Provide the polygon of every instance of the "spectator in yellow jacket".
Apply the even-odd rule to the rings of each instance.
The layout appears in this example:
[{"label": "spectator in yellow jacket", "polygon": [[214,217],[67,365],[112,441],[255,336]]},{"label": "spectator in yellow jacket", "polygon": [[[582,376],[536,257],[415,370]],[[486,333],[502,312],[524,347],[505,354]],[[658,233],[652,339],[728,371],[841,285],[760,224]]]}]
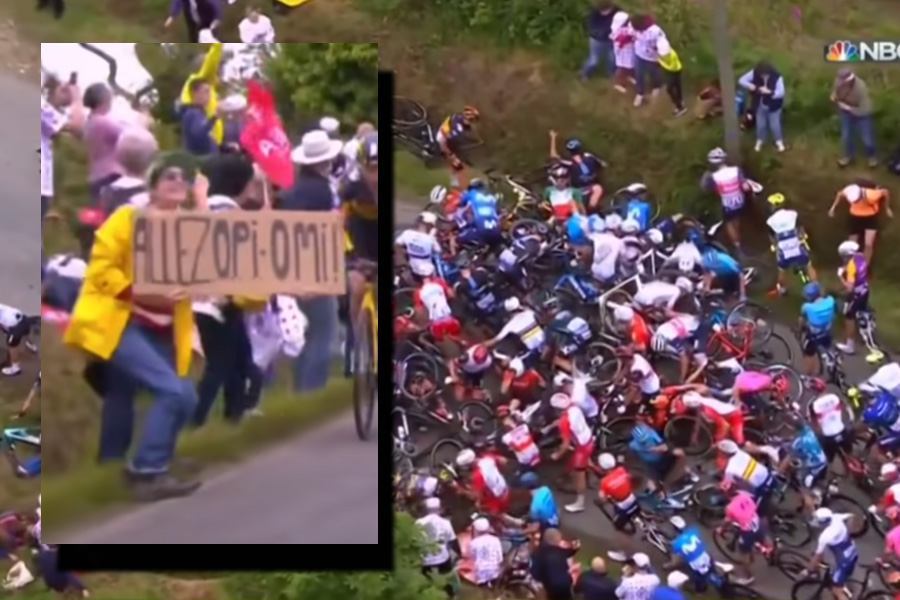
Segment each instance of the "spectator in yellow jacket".
[{"label": "spectator in yellow jacket", "polygon": [[[210,92],[205,107],[207,119],[215,119],[218,115],[218,107],[219,101],[218,94],[216,89],[219,83],[219,72],[223,55],[223,43],[213,43],[206,55],[198,71],[190,75],[183,87],[179,102],[180,107],[185,107],[194,104],[192,85],[196,80],[201,80],[210,84]],[[212,128],[211,134],[217,146],[221,146],[224,139],[224,125],[220,119]]]},{"label": "spectator in yellow jacket", "polygon": [[[190,374],[193,349],[194,318],[190,299],[184,291],[175,290],[165,295],[138,295],[131,290],[134,279],[133,242],[136,207],[124,206],[114,213],[97,232],[82,290],[65,337],[66,343],[82,350],[103,364],[103,408],[102,421],[107,435],[122,435],[122,448],[129,448],[134,424],[134,404],[139,391],[146,390],[152,395],[153,403],[145,421],[143,434],[127,469],[128,479],[137,500],[154,501],[192,494],[201,484],[177,480],[170,473],[178,435],[196,410],[197,396]],[[173,211],[187,202],[193,175],[189,161],[178,154],[163,157],[151,171],[149,181],[149,211]]]},{"label": "spectator in yellow jacket", "polygon": [[681,116],[687,111],[684,104],[681,75],[682,64],[678,55],[671,46],[667,38],[663,37],[657,40],[657,52],[659,56],[658,61],[665,77],[666,86],[666,90],[673,104],[673,116]]}]

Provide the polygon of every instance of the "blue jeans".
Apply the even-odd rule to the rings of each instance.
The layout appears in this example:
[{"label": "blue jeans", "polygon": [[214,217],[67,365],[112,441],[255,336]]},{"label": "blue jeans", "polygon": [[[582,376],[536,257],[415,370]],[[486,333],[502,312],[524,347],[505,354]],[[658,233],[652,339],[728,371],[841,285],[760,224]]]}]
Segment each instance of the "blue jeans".
[{"label": "blue jeans", "polygon": [[197,394],[191,377],[179,377],[175,365],[175,350],[172,334],[152,331],[132,322],[127,326],[117,349],[110,360],[101,416],[100,460],[120,460],[127,454],[131,441],[135,417],[135,400],[140,390],[148,390],[152,396],[153,403],[146,416],[143,434],[129,468],[135,474],[159,474],[167,472],[174,457],[178,435],[196,410]]},{"label": "blue jeans", "polygon": [[841,136],[846,158],[853,158],[856,154],[856,141],[855,139],[857,132],[862,140],[865,153],[867,158],[875,158],[876,153],[874,139],[873,122],[871,116],[856,116],[846,111],[839,111],[841,126]]},{"label": "blue jeans", "polygon": [[649,77],[652,91],[663,87],[661,68],[657,62],[647,61],[635,56],[635,67],[636,89],[638,96],[644,96],[646,91],[645,82],[645,77]]},{"label": "blue jeans", "polygon": [[589,55],[581,70],[581,76],[587,79],[601,63],[605,63],[606,74],[611,77],[615,72],[615,61],[614,48],[612,40],[597,40],[593,38],[589,38]]},{"label": "blue jeans", "polygon": [[766,141],[770,132],[775,142],[783,142],[783,135],[781,123],[782,109],[771,111],[760,102],[755,116],[756,120],[756,140],[761,143]]},{"label": "blue jeans", "polygon": [[332,349],[339,334],[338,299],[334,297],[320,297],[316,298],[299,300],[298,305],[309,321],[309,327],[306,337],[306,345],[303,351],[293,364],[293,383],[294,391],[299,393],[320,391],[326,387],[329,381],[332,358]]}]

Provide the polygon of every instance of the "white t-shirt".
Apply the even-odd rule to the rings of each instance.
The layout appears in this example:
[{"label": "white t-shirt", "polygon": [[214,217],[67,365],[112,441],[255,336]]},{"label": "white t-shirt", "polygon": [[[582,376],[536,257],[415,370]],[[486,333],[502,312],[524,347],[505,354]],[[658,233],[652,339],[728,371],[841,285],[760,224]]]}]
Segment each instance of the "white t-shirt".
[{"label": "white t-shirt", "polygon": [[649,395],[657,394],[660,390],[661,384],[660,378],[647,360],[641,354],[634,354],[630,372],[639,374],[640,378],[638,385],[642,393]]},{"label": "white t-shirt", "polygon": [[42,97],[41,104],[41,133],[40,156],[40,168],[41,185],[40,193],[42,197],[54,197],[54,175],[53,138],[63,130],[68,122],[68,115],[48,103]]},{"label": "white t-shirt", "polygon": [[756,488],[763,484],[769,477],[769,470],[746,452],[740,450],[730,457],[727,463],[725,471],[725,476],[732,479],[745,481],[751,486]]},{"label": "white t-shirt", "polygon": [[502,339],[514,334],[528,350],[537,350],[545,345],[546,337],[544,330],[538,323],[533,311],[529,310],[523,310],[514,315],[497,336],[498,339]]},{"label": "white t-shirt", "polygon": [[631,576],[623,578],[620,584],[615,591],[617,597],[621,600],[649,600],[655,590],[661,583],[660,577],[652,573],[637,573]]},{"label": "white t-shirt", "polygon": [[7,330],[7,331],[18,325],[23,321],[25,317],[23,313],[17,309],[6,305],[0,304],[0,329]]},{"label": "white t-shirt", "polygon": [[423,565],[427,567],[443,565],[450,560],[450,552],[448,544],[456,539],[456,535],[450,521],[437,514],[429,514],[419,519],[415,522],[423,531],[433,550],[426,555],[423,560]]},{"label": "white t-shirt", "polygon": [[275,43],[275,31],[270,19],[264,15],[260,15],[255,23],[251,22],[248,18],[243,19],[239,25],[239,33],[241,41],[245,43]]},{"label": "white t-shirt", "polygon": [[644,284],[634,297],[634,302],[638,307],[645,308],[655,307],[656,308],[665,308],[671,311],[681,295],[681,290],[676,286],[667,282],[657,280]]},{"label": "white t-shirt", "polygon": [[671,342],[673,341],[687,339],[698,330],[700,323],[696,316],[685,314],[681,314],[663,323],[657,328],[656,334]]},{"label": "white t-shirt", "polygon": [[473,561],[473,576],[476,584],[484,584],[492,582],[499,578],[502,572],[504,563],[504,554],[502,544],[499,538],[492,534],[483,534],[476,537],[470,542],[469,551]]},{"label": "white t-shirt", "polygon": [[396,245],[401,246],[405,248],[408,256],[410,269],[417,275],[422,276],[426,274],[425,268],[428,266],[433,266],[433,259],[435,254],[440,252],[440,247],[439,243],[433,234],[427,233],[413,229],[407,229],[396,239]]},{"label": "white t-shirt", "polygon": [[812,407],[822,433],[825,437],[833,437],[843,433],[845,426],[843,419],[843,406],[839,399],[834,396],[823,396],[813,401]]},{"label": "white t-shirt", "polygon": [[433,281],[428,281],[418,290],[418,296],[421,303],[427,312],[431,322],[435,322],[447,319],[453,315],[443,286]]},{"label": "white t-shirt", "polygon": [[771,215],[767,220],[767,224],[774,235],[778,238],[776,244],[779,251],[784,258],[793,258],[798,256],[802,253],[801,242],[797,229],[798,213],[792,210],[780,209]]},{"label": "white t-shirt", "polygon": [[593,246],[593,256],[592,273],[595,278],[605,281],[611,280],[616,275],[618,260],[620,255],[624,249],[624,244],[621,239],[610,233],[595,233],[590,236]]}]

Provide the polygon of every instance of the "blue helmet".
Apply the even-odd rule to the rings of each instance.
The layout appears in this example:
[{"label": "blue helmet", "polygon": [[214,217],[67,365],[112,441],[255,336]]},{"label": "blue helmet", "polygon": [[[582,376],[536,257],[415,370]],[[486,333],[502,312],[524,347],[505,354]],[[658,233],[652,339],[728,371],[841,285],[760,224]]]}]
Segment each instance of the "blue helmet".
[{"label": "blue helmet", "polygon": [[817,299],[821,294],[821,290],[820,285],[816,282],[808,282],[803,288],[803,296],[806,300],[811,301]]},{"label": "blue helmet", "polygon": [[583,146],[580,140],[576,138],[570,138],[566,143],[566,150],[574,155],[583,151]]},{"label": "blue helmet", "polygon": [[519,479],[519,484],[523,487],[529,489],[533,489],[539,486],[540,482],[538,477],[536,473],[528,471],[522,474]]},{"label": "blue helmet", "polygon": [[704,236],[698,229],[692,228],[688,230],[686,238],[687,241],[694,244],[699,249],[705,246],[705,241]]},{"label": "blue helmet", "polygon": [[483,180],[478,178],[473,178],[470,182],[467,187],[467,191],[487,191],[488,189],[487,183]]},{"label": "blue helmet", "polygon": [[646,442],[648,440],[655,434],[654,430],[644,423],[639,423],[632,429],[632,438],[635,442],[640,443]]},{"label": "blue helmet", "polygon": [[588,227],[587,219],[580,215],[573,215],[567,222],[566,226],[569,239],[572,244],[579,245],[583,245],[587,243],[586,231]]}]

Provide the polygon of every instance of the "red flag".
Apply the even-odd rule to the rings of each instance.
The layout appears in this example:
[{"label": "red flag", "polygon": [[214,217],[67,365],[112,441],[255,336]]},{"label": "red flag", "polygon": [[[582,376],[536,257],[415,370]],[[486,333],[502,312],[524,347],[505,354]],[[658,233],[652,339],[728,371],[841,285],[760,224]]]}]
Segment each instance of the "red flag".
[{"label": "red flag", "polygon": [[247,95],[248,103],[245,124],[241,137],[241,143],[243,147],[266,174],[272,183],[284,189],[292,187],[294,183],[295,173],[291,156],[292,148],[276,109],[274,98],[268,89],[256,81],[250,81],[247,85]]}]

